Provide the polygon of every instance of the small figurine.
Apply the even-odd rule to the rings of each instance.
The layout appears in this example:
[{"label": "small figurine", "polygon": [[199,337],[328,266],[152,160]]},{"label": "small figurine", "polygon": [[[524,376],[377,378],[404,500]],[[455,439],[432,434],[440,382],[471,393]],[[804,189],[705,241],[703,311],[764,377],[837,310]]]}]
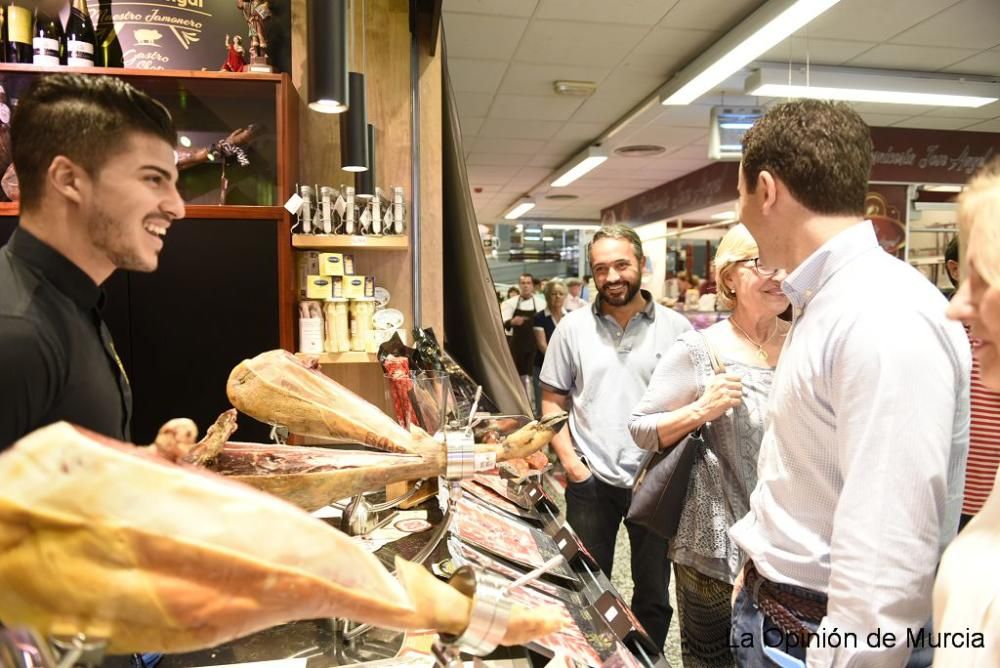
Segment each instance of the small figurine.
[{"label": "small figurine", "polygon": [[242,72],[246,70],[246,62],[244,58],[245,52],[241,36],[233,36],[232,41],[227,33],[225,40],[225,44],[227,48],[227,57],[220,71],[237,72]]},{"label": "small figurine", "polygon": [[268,45],[266,33],[266,24],[272,16],[268,0],[236,0],[237,9],[241,10],[248,25],[248,34],[250,49],[249,71],[264,72],[270,72],[274,70],[269,63],[267,52]]}]

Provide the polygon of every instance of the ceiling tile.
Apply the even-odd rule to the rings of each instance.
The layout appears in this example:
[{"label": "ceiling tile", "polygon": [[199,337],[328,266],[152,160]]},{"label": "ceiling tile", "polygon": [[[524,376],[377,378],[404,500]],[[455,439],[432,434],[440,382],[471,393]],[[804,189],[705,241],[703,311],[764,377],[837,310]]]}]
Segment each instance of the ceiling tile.
[{"label": "ceiling tile", "polygon": [[529,123],[519,120],[491,118],[486,120],[479,131],[478,136],[482,137],[524,139],[551,139],[564,124],[559,121],[553,121],[533,120]]},{"label": "ceiling tile", "polygon": [[443,10],[445,14],[455,11],[467,13],[486,14],[506,16],[530,17],[535,9],[538,0],[443,0]]},{"label": "ceiling tile", "polygon": [[936,71],[977,54],[977,50],[970,49],[948,48],[889,44],[881,44],[849,61],[849,65],[878,68],[929,71]]},{"label": "ceiling tile", "polygon": [[982,132],[991,132],[1000,133],[1000,118],[996,118],[982,123],[966,126],[962,130]]},{"label": "ceiling tile", "polygon": [[506,60],[481,60],[457,58],[448,58],[447,67],[454,92],[478,92],[495,93],[506,70],[508,64]]},{"label": "ceiling tile", "polygon": [[866,42],[793,36],[787,39],[761,56],[757,60],[765,62],[794,63],[803,63],[807,61],[817,65],[840,65],[857,56],[875,46],[875,42]]},{"label": "ceiling tile", "polygon": [[456,92],[455,96],[458,112],[460,117],[485,117],[488,113],[493,100],[493,95],[489,93]]},{"label": "ceiling tile", "polygon": [[564,160],[560,163],[565,162],[581,151],[590,143],[586,141],[581,142],[573,140],[558,139],[554,139],[545,144],[544,149],[538,152],[550,155],[562,155]]},{"label": "ceiling tile", "polygon": [[914,117],[892,124],[896,127],[915,128],[942,130],[954,130],[964,128],[975,122],[967,118],[941,117],[935,117],[923,115]]},{"label": "ceiling tile", "polygon": [[704,29],[722,31],[727,31],[748,16],[762,4],[760,0],[679,0],[659,24],[664,27]]},{"label": "ceiling tile", "polygon": [[466,165],[503,166],[521,167],[529,163],[530,154],[503,154],[476,152],[472,152],[466,159]]},{"label": "ceiling tile", "polygon": [[584,98],[576,97],[558,96],[553,93],[547,96],[523,96],[503,94],[497,95],[489,114],[490,118],[527,120],[532,121],[567,121],[583,103]]},{"label": "ceiling tile", "polygon": [[1000,49],[991,49],[979,53],[979,54],[945,68],[944,71],[965,74],[984,75],[993,76],[1000,75]]},{"label": "ceiling tile", "polygon": [[541,0],[535,16],[540,19],[552,19],[570,21],[582,21],[606,23],[632,24],[646,26],[654,24],[663,18],[675,0],[616,0],[612,2],[605,0]]},{"label": "ceiling tile", "polygon": [[463,139],[466,140],[470,139],[476,136],[484,120],[482,117],[459,117],[459,124]]},{"label": "ceiling tile", "polygon": [[502,60],[507,60],[513,55],[528,23],[527,19],[470,14],[444,13],[443,18],[449,58],[472,58]]},{"label": "ceiling tile", "polygon": [[675,106],[660,107],[661,112],[651,121],[650,125],[662,125],[674,127],[695,127],[705,129],[709,128],[711,105],[702,105]]},{"label": "ceiling tile", "polygon": [[667,146],[683,146],[697,139],[705,133],[705,128],[673,127],[661,125],[649,125],[644,128],[638,128],[633,133],[626,130],[614,138],[616,146],[631,144],[655,144]]},{"label": "ceiling tile", "polygon": [[553,169],[563,164],[567,160],[566,156],[559,154],[541,154],[532,156],[528,164],[529,166],[542,167]]},{"label": "ceiling tile", "polygon": [[860,114],[865,123],[872,127],[887,127],[899,122],[905,121],[913,115],[909,115],[865,112]]},{"label": "ceiling tile", "polygon": [[707,157],[707,147],[704,145],[689,145],[678,149],[668,154],[669,158],[679,159],[683,158],[706,159]]},{"label": "ceiling tile", "polygon": [[487,166],[469,165],[467,168],[469,179],[471,185],[497,185],[502,186],[506,185],[517,172],[518,167],[502,166]]},{"label": "ceiling tile", "polygon": [[539,153],[546,144],[544,141],[538,140],[512,139],[480,138],[476,138],[472,143],[471,148],[473,152],[478,152],[500,154],[534,154]]},{"label": "ceiling tile", "polygon": [[[515,61],[520,62],[604,67],[620,61],[648,31],[647,27],[552,21],[532,20],[514,56]],[[497,38],[489,36],[489,42]]]},{"label": "ceiling tile", "polygon": [[906,29],[940,12],[956,2],[954,0],[842,0],[809,23],[799,34],[814,37],[877,42],[883,42],[889,35]]},{"label": "ceiling tile", "polygon": [[598,66],[584,67],[578,67],[570,65],[552,65],[524,64],[512,61],[500,85],[499,93],[540,96],[552,94],[554,82],[558,80],[591,81],[599,84],[612,70],[611,66],[602,67]]},{"label": "ceiling tile", "polygon": [[897,35],[888,41],[899,44],[909,44],[923,46],[960,47],[978,49],[987,49],[997,45],[1000,34],[1000,3],[995,0],[962,0],[946,10]]},{"label": "ceiling tile", "polygon": [[581,123],[572,122],[563,124],[562,128],[552,137],[553,139],[571,141],[583,143],[592,141],[602,134],[607,129],[607,125],[603,123]]},{"label": "ceiling tile", "polygon": [[575,122],[585,122],[604,123],[607,127],[627,112],[660,86],[663,80],[650,74],[620,72],[613,75],[601,85],[597,92],[585,101],[573,116],[571,120]]},{"label": "ceiling tile", "polygon": [[622,65],[626,70],[654,74],[662,77],[666,77],[680,70],[721,36],[720,32],[708,30],[665,28],[657,28],[641,40]]}]

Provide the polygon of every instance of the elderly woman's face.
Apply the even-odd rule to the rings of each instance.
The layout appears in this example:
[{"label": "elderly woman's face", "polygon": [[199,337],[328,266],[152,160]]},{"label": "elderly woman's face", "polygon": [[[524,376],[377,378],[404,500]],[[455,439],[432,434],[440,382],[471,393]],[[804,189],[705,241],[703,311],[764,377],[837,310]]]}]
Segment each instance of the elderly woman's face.
[{"label": "elderly woman's face", "polygon": [[979,362],[982,381],[989,389],[1000,390],[1000,353],[997,348],[1000,344],[1000,286],[990,286],[978,271],[979,263],[985,261],[979,257],[974,246],[970,243],[968,276],[954,296],[948,310],[949,317],[960,321],[970,328],[970,335],[973,340],[973,353]]},{"label": "elderly woman's face", "polygon": [[735,264],[732,269],[727,272],[726,280],[731,290],[735,293],[736,301],[735,310],[746,308],[751,308],[775,315],[779,315],[789,307],[789,300],[781,288],[780,278],[784,275],[763,276],[755,269],[752,261],[742,261]]}]

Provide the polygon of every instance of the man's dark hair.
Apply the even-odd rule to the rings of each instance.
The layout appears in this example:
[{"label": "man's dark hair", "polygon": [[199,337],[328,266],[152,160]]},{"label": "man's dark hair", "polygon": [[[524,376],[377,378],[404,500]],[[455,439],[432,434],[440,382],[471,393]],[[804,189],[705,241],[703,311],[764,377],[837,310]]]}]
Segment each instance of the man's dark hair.
[{"label": "man's dark hair", "polygon": [[70,74],[57,74],[39,78],[19,100],[11,121],[12,158],[19,180],[21,205],[25,209],[35,208],[41,203],[47,171],[55,158],[61,154],[95,175],[106,162],[124,147],[129,132],[145,133],[162,139],[172,147],[176,146],[176,132],[170,114],[163,105],[126,82],[113,77]]},{"label": "man's dark hair", "polygon": [[628,241],[632,246],[637,260],[641,267],[644,256],[641,239],[632,227],[621,223],[617,223],[600,227],[593,237],[588,247],[588,257],[592,265],[591,252],[592,246],[601,239],[622,239]]},{"label": "man's dark hair", "polygon": [[534,283],[536,279],[535,279],[533,275],[529,273],[522,273],[519,278],[524,278],[526,277],[530,279]]},{"label": "man's dark hair", "polygon": [[959,238],[956,234],[949,242],[944,253],[945,263],[946,261],[945,270],[954,288],[957,287],[958,282],[953,278],[947,267],[947,262],[952,261],[959,263]]},{"label": "man's dark hair", "polygon": [[759,173],[766,170],[781,180],[798,202],[814,213],[828,215],[863,215],[872,161],[872,142],[869,129],[859,114],[845,103],[814,100],[797,100],[776,104],[744,134],[742,164],[744,183],[748,192],[755,192]]}]

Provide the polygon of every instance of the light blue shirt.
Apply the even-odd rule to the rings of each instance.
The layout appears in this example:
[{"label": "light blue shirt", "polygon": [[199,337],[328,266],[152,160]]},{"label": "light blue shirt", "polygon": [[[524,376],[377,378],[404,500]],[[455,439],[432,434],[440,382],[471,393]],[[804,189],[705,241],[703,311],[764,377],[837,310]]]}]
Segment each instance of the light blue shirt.
[{"label": "light blue shirt", "polygon": [[636,445],[627,428],[627,419],[642,397],[658,361],[681,333],[692,328],[687,319],[678,313],[654,303],[650,293],[641,291],[648,305],[629,321],[623,330],[611,316],[600,313],[600,298],[589,308],[582,308],[564,315],[548,345],[540,380],[549,387],[570,397],[569,428],[575,449],[583,456],[594,475],[605,483],[622,488],[631,488],[639,470],[649,453]]},{"label": "light blue shirt", "polygon": [[[945,318],[946,300],[923,275],[879,248],[871,223],[864,222],[844,230],[812,254],[782,284],[793,306],[794,319],[775,373],[758,470],[758,483],[750,499],[750,511],[729,533],[767,579],[827,593],[829,610],[820,627],[832,634],[858,633],[858,647],[819,647],[808,650],[808,666],[902,666],[911,649],[906,646],[907,627],[915,634],[931,616],[931,595],[936,565],[945,545],[955,536],[961,505],[968,440],[970,351],[962,326]],[[870,648],[864,637],[878,629],[893,632],[900,641],[895,649]]]}]

